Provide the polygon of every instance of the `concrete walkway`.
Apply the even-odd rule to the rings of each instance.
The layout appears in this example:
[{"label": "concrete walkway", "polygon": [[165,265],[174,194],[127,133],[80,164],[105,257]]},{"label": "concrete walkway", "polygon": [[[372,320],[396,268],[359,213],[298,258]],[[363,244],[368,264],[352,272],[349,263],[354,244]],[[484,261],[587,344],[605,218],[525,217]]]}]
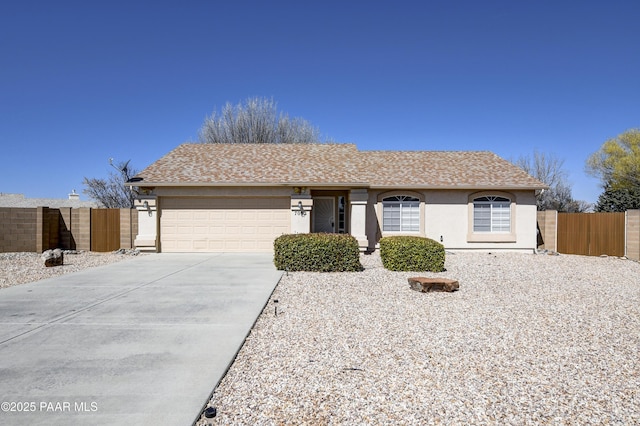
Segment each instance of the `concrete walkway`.
[{"label": "concrete walkway", "polygon": [[55,278],[0,290],[0,425],[63,425],[80,424],[103,425],[188,425],[194,422],[213,389],[222,377],[269,298],[282,274],[274,268],[271,254],[154,254]]}]

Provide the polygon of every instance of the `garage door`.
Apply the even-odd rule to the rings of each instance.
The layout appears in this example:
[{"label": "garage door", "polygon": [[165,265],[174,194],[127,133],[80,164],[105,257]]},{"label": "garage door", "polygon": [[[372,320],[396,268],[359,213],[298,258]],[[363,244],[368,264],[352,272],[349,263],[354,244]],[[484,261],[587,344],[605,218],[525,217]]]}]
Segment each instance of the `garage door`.
[{"label": "garage door", "polygon": [[272,251],[274,238],[290,231],[290,198],[161,198],[160,210],[160,229],[161,251],[166,252],[231,252]]}]

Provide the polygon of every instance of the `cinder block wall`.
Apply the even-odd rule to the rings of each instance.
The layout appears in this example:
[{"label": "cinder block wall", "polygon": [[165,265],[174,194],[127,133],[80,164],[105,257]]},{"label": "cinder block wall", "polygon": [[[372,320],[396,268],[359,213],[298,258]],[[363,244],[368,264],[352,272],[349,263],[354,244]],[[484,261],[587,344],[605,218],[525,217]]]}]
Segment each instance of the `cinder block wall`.
[{"label": "cinder block wall", "polygon": [[91,208],[79,208],[74,210],[78,211],[77,226],[72,231],[76,241],[76,249],[78,250],[91,251]]},{"label": "cinder block wall", "polygon": [[124,248],[126,249],[130,248],[130,242],[131,238],[130,234],[131,216],[129,211],[124,209],[120,209],[120,248]]},{"label": "cinder block wall", "polygon": [[131,221],[131,235],[130,248],[135,248],[134,241],[139,232],[138,217],[139,219],[138,212],[136,209],[129,209],[130,213]]},{"label": "cinder block wall", "polygon": [[640,261],[640,210],[627,210],[626,233],[626,256],[631,259],[638,261]]},{"label": "cinder block wall", "polygon": [[120,248],[130,249],[134,247],[134,241],[138,232],[138,215],[136,209],[120,209]]},{"label": "cinder block wall", "polygon": [[54,249],[60,247],[62,247],[60,243],[60,213],[59,209],[47,209],[46,221],[48,222],[48,245],[47,249]]},{"label": "cinder block wall", "polygon": [[[53,209],[45,207],[37,208],[0,208],[0,252],[42,252],[46,250],[56,248],[91,251],[91,208],[67,208]],[[133,243],[138,232],[138,217],[136,209],[120,209],[120,247],[128,249],[133,248]]]},{"label": "cinder block wall", "polygon": [[542,239],[542,244],[538,244],[538,249],[544,249],[552,251],[556,251],[557,249],[556,245],[557,239],[556,232],[557,234],[557,211],[553,210],[546,211],[537,211],[537,218],[538,226],[540,233],[539,237]]},{"label": "cinder block wall", "polygon": [[36,209],[30,208],[0,208],[0,252],[32,252],[36,251]]},{"label": "cinder block wall", "polygon": [[42,252],[46,250],[56,248],[60,246],[59,235],[59,231],[60,213],[58,209],[51,209],[47,207],[37,207],[36,210],[36,252]]},{"label": "cinder block wall", "polygon": [[68,207],[58,209],[60,213],[59,218],[59,245],[61,248],[73,250],[76,248],[75,240],[72,231],[73,215],[73,209]]}]

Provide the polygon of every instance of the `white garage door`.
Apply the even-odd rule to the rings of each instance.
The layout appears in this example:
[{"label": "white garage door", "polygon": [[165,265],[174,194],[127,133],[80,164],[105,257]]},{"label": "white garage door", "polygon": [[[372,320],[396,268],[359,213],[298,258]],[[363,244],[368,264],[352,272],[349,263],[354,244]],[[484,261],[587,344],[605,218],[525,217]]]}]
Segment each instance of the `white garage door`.
[{"label": "white garage door", "polygon": [[290,198],[184,198],[161,198],[160,228],[161,252],[231,252],[272,251],[274,238],[290,231]]}]

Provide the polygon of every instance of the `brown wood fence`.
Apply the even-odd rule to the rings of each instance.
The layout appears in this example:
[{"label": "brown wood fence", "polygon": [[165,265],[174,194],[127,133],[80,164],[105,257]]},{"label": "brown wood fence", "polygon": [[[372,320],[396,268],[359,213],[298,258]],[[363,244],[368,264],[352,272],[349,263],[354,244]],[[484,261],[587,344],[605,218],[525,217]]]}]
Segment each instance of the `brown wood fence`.
[{"label": "brown wood fence", "polygon": [[120,209],[91,209],[91,251],[102,252],[108,252],[120,249]]},{"label": "brown wood fence", "polygon": [[619,256],[625,256],[625,213],[558,213],[557,220],[557,251],[561,253],[583,255],[598,256],[602,255]]}]

